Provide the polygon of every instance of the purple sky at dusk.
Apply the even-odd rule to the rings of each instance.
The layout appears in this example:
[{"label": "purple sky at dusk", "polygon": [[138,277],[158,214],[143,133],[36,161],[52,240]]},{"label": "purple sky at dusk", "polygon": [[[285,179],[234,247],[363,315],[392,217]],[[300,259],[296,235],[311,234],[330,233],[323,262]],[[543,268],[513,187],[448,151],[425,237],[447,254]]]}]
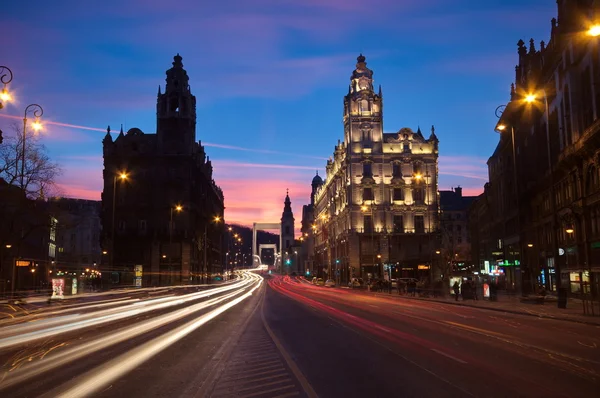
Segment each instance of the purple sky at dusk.
[{"label": "purple sky at dusk", "polygon": [[121,124],[154,133],[156,94],[176,53],[180,53],[197,101],[197,139],[202,140],[214,165],[216,182],[224,189],[227,222],[278,221],[288,187],[298,227],[301,217],[301,206],[309,201],[310,183],[317,168],[324,176],[324,166],[338,139],[343,139],[342,103],[358,53],[363,53],[384,93],[384,126],[386,133],[409,127],[429,132],[433,124],[440,141],[440,190],[462,185],[466,194],[479,194],[487,178],[486,161],[497,144],[495,107],[507,102],[517,60],[517,40],[549,41],[550,19],[556,15],[555,0],[249,0],[195,1],[119,0],[92,1],[59,0],[44,2],[9,2],[2,8],[0,65],[10,66],[15,76],[10,88],[17,100],[0,111],[0,128],[8,135],[13,121],[20,122],[25,105],[36,102],[44,107],[43,141],[64,172],[59,182],[65,195],[99,200],[102,187],[102,139],[109,124],[116,135]]}]

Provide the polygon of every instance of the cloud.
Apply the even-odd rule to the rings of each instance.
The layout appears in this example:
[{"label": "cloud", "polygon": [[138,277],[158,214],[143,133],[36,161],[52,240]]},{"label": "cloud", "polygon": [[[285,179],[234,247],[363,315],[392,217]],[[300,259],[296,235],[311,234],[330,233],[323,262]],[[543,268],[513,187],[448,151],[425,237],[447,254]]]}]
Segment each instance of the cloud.
[{"label": "cloud", "polygon": [[483,158],[471,156],[439,156],[439,167],[440,180],[444,180],[444,176],[452,176],[483,181],[488,181],[488,171],[486,162]]}]

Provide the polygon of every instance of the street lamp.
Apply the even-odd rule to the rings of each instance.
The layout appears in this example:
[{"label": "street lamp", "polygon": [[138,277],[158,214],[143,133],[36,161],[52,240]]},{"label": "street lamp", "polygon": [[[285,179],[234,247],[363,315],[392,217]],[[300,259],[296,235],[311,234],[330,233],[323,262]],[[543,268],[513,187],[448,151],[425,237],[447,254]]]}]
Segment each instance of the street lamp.
[{"label": "street lamp", "polygon": [[594,24],[596,25],[591,26],[586,33],[587,33],[588,36],[596,37],[600,36],[600,25],[598,24]]},{"label": "street lamp", "polygon": [[27,115],[31,113],[35,117],[35,121],[31,124],[35,132],[41,130],[42,126],[39,120],[43,113],[43,109],[40,105],[36,104],[30,104],[25,108],[23,121],[22,142],[21,167],[21,182],[20,180],[21,189],[24,190],[25,188],[24,180],[25,164],[26,138],[27,120]]},{"label": "street lamp", "polygon": [[180,212],[183,210],[183,206],[179,205],[175,205],[177,206],[171,206],[170,209],[170,213],[169,234],[169,246],[168,253],[167,266],[169,270],[170,276],[170,282],[172,285],[172,278],[173,272],[171,266],[171,262],[172,242],[172,238],[173,212],[174,209],[176,212]]},{"label": "street lamp", "polygon": [[114,245],[115,237],[114,239],[115,229],[115,225],[116,193],[117,181],[119,178],[122,182],[128,178],[127,173],[122,171],[117,174],[113,175],[113,188],[112,209],[112,213],[111,236],[111,246],[109,254],[109,268],[112,272],[114,263]]},{"label": "street lamp", "polygon": [[[371,202],[370,206],[364,205],[361,206],[361,211],[364,212],[370,211],[371,221],[371,238],[372,243],[371,247],[372,253],[372,264],[374,268],[375,266],[375,258],[374,237],[374,223],[373,210],[374,204],[375,203]],[[363,230],[365,229],[363,223]]]},{"label": "street lamp", "polygon": [[[0,66],[0,81],[3,85],[2,93],[0,91],[0,100],[8,103],[11,99],[10,93],[6,90],[7,85],[12,81],[13,77],[12,71],[8,67],[4,66]],[[1,110],[4,106],[2,102],[0,102],[0,108]]]}]

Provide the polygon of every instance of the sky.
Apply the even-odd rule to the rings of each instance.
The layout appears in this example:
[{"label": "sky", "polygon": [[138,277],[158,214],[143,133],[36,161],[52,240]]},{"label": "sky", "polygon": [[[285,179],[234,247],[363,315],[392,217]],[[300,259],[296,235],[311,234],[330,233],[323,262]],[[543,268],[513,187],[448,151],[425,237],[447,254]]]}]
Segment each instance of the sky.
[{"label": "sky", "polygon": [[540,40],[549,41],[550,19],[556,16],[556,0],[224,0],[218,2],[205,0],[92,0],[12,1],[2,6],[0,64],[11,68],[15,77],[9,87],[16,100],[0,111],[0,128],[9,136],[11,124],[22,119],[26,104],[37,103],[44,107],[42,140],[54,160],[64,168],[58,183],[64,196],[99,200],[102,187],[102,139],[109,124],[116,135],[122,123],[125,129],[136,127],[149,134],[156,131],[156,94],[176,53],[180,53],[197,101],[197,140],[201,140],[213,164],[215,181],[224,189],[227,223],[277,222],[281,216],[286,189],[290,192],[296,224],[300,224],[302,206],[310,201],[310,183],[317,169],[324,176],[325,165],[339,139],[343,139],[342,104],[358,54],[364,53],[377,85],[382,85],[384,102],[384,131],[390,133],[408,127],[429,132],[433,124],[440,142],[439,189],[446,190],[460,185],[467,196],[480,194],[487,179],[487,160],[497,144],[495,108],[508,101],[517,58],[517,41],[534,38],[538,49]]}]

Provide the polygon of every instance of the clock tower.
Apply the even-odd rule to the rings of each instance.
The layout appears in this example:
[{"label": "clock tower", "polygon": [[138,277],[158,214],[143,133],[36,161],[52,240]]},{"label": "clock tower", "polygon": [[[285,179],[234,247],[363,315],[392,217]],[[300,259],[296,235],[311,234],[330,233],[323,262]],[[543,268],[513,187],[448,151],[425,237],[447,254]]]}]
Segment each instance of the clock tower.
[{"label": "clock tower", "polygon": [[343,116],[345,143],[352,153],[359,153],[364,151],[374,153],[381,153],[383,134],[383,104],[381,86],[376,94],[373,85],[373,71],[367,67],[366,59],[361,53],[357,59],[356,69],[352,73],[348,94],[344,98],[344,116]]}]

